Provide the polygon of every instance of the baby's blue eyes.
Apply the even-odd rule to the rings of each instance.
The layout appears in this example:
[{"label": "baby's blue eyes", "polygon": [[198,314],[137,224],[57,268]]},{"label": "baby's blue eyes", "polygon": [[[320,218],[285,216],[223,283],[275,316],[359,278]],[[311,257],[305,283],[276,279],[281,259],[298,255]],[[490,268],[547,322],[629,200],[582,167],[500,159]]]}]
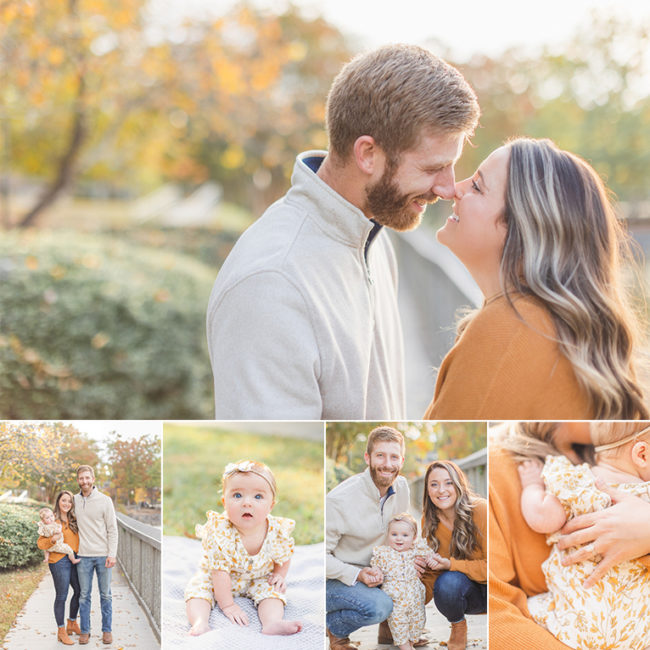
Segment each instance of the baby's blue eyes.
[{"label": "baby's blue eyes", "polygon": [[[238,493],[233,493],[233,498],[239,499],[242,498],[243,495],[241,493],[237,492]],[[263,495],[261,494],[256,494],[254,498],[259,500],[263,499]]]}]

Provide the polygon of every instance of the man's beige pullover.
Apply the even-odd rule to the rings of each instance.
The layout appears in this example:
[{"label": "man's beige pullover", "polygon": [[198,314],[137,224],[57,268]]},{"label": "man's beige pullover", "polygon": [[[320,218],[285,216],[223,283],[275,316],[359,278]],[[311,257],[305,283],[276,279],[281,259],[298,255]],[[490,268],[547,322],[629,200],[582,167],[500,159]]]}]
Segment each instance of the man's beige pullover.
[{"label": "man's beige pullover", "polygon": [[382,505],[379,490],[374,483],[368,468],[362,473],[348,478],[327,494],[326,499],[326,578],[337,579],[347,585],[353,585],[361,568],[369,566],[374,546],[384,544],[388,523],[393,516],[409,510],[409,490],[406,478],[399,476],[388,491],[388,495]]},{"label": "man's beige pullover", "polygon": [[399,420],[405,418],[405,399],[402,334],[397,301],[397,268],[393,249],[386,233],[315,174],[326,152],[313,151],[298,155],[289,192],[272,206],[241,236],[217,275],[207,310],[207,337],[213,373],[216,419],[342,419]]},{"label": "man's beige pullover", "polygon": [[81,494],[75,494],[75,514],[77,519],[79,531],[79,556],[102,557],[117,557],[118,533],[116,518],[112,500],[94,487],[89,496],[85,497]]}]

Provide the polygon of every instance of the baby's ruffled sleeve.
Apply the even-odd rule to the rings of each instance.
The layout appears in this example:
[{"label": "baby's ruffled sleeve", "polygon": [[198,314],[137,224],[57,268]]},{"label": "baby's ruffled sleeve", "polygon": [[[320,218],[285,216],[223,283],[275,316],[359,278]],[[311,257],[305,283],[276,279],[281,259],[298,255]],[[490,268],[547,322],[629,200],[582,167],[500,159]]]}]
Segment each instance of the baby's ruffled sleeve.
[{"label": "baby's ruffled sleeve", "polygon": [[605,493],[598,490],[595,485],[595,477],[587,464],[573,465],[565,456],[547,456],[542,473],[546,489],[549,493],[554,495],[561,502],[568,520],[578,515],[603,509],[609,506],[611,502],[610,497]]},{"label": "baby's ruffled sleeve", "polygon": [[287,518],[277,517],[274,522],[276,533],[272,543],[272,558],[275,564],[281,565],[288,561],[294,552],[295,543],[292,534],[295,527],[295,521]]},{"label": "baby's ruffled sleeve", "polygon": [[208,511],[206,525],[196,525],[196,535],[202,539],[202,547],[208,559],[209,571],[219,570],[230,572],[233,562],[235,541],[232,532],[232,528],[225,516],[213,511]]},{"label": "baby's ruffled sleeve", "polygon": [[38,521],[38,535],[44,537],[45,537],[49,536],[46,531],[45,525],[42,521]]},{"label": "baby's ruffled sleeve", "polygon": [[377,567],[384,570],[386,565],[386,561],[385,552],[386,546],[374,546],[372,556],[370,562],[370,567]]}]

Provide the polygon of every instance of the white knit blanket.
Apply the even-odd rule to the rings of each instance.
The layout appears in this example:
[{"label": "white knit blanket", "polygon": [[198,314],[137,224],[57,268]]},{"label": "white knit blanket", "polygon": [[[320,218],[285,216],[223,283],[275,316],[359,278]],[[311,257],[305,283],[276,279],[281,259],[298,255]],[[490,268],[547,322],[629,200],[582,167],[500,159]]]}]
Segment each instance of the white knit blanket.
[{"label": "white knit blanket", "polygon": [[196,570],[202,553],[200,541],[179,537],[165,536],[163,542],[163,592],[162,639],[164,648],[179,648],[209,650],[294,650],[304,650],[308,648],[323,648],[325,639],[324,620],[324,543],[296,547],[287,578],[287,605],[284,619],[302,621],[303,631],[291,636],[275,636],[263,635],[255,607],[250,599],[242,598],[235,599],[249,617],[249,626],[241,626],[231,623],[216,606],[212,611],[210,621],[211,631],[199,637],[191,637],[185,611],[184,594],[185,586]]}]

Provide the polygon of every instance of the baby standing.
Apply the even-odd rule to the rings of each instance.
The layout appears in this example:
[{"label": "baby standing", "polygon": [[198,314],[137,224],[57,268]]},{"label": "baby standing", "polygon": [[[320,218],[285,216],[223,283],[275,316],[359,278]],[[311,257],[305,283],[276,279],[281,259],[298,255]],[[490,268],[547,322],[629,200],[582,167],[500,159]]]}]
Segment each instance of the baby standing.
[{"label": "baby standing", "polygon": [[561,566],[563,552],[557,548],[558,531],[566,521],[578,515],[603,509],[611,505],[611,497],[597,487],[596,480],[600,479],[624,492],[650,501],[650,427],[641,422],[606,422],[592,425],[592,439],[595,444],[596,466],[573,465],[563,456],[547,456],[543,469],[538,461],[527,461],[518,466],[522,485],[521,508],[528,525],[537,532],[550,533],[546,543],[553,545],[549,558],[542,564],[548,592],[528,598],[528,607],[533,618],[566,645],[578,649],[605,647],[618,650],[640,650],[650,647],[650,570],[639,561],[626,561],[615,566],[590,589],[581,587],[598,563],[597,542],[584,546],[588,558],[574,565]]},{"label": "baby standing", "polygon": [[283,616],[286,603],[286,577],[295,544],[291,535],[296,522],[289,519],[271,516],[270,512],[276,502],[276,485],[274,476],[266,465],[253,461],[242,461],[226,466],[222,479],[222,501],[224,513],[208,511],[206,524],[197,528],[197,534],[202,540],[203,554],[198,571],[188,584],[185,591],[186,609],[192,636],[209,631],[209,616],[215,602],[231,622],[248,626],[248,616],[234,600],[234,596],[245,596],[252,599],[257,607],[263,634],[294,634],[303,628],[299,621],[284,621]]},{"label": "baby standing", "polygon": [[412,650],[414,641],[419,639],[425,625],[425,588],[418,576],[414,560],[416,556],[424,556],[428,563],[432,559],[433,553],[422,538],[417,538],[417,522],[406,512],[392,518],[388,525],[386,540],[388,545],[374,547],[370,565],[382,570],[383,580],[381,587],[393,600],[393,610],[387,621],[395,644],[402,650]]}]

